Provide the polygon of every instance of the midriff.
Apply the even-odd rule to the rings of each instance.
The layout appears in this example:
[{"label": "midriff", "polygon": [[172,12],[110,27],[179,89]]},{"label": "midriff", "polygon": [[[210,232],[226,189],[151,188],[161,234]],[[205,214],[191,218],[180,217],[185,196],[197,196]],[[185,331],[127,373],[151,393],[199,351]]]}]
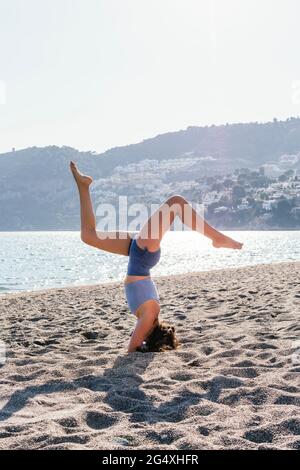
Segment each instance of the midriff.
[{"label": "midriff", "polygon": [[124,278],[124,283],[125,285],[139,280],[146,279],[150,279],[150,276],[138,276],[130,275],[126,275],[125,280]]}]

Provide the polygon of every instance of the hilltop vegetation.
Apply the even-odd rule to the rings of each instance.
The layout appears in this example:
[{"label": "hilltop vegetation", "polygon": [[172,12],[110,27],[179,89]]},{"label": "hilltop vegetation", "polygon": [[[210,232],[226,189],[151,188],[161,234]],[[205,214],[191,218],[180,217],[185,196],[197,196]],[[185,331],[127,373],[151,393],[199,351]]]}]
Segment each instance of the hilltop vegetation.
[{"label": "hilltop vegetation", "polygon": [[[138,201],[152,198],[154,193],[156,198],[161,199],[170,191],[180,192],[204,176],[219,177],[242,167],[252,169],[258,168],[265,164],[276,164],[282,155],[297,155],[300,151],[300,118],[292,118],[285,121],[276,121],[263,124],[257,123],[202,127],[189,127],[185,130],[163,134],[136,144],[111,149],[101,154],[90,152],[82,152],[66,146],[62,147],[52,146],[41,148],[35,147],[0,155],[0,205],[1,209],[0,230],[46,230],[79,229],[78,197],[68,167],[69,160],[74,159],[84,171],[91,174],[99,182],[94,185],[93,196],[99,202],[113,201],[118,195],[133,195]],[[300,163],[295,161],[295,170]]]}]

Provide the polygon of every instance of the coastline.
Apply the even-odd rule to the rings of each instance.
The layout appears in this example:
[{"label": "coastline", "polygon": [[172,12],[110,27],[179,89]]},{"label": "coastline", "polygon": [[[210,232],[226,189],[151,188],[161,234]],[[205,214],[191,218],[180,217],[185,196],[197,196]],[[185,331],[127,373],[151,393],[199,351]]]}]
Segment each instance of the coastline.
[{"label": "coastline", "polygon": [[[31,294],[40,294],[55,291],[59,291],[67,289],[91,289],[96,288],[100,286],[102,287],[119,286],[124,286],[122,281],[115,280],[113,281],[101,282],[97,283],[77,285],[70,285],[55,287],[45,288],[41,288],[30,290],[25,290],[5,292],[6,291],[0,292],[0,300],[5,296],[11,296]],[[251,264],[237,267],[233,267],[219,268],[202,271],[194,271],[187,273],[183,273],[170,275],[152,276],[153,280],[156,282],[166,279],[172,279],[188,277],[198,276],[201,274],[205,274],[217,272],[224,271],[225,273],[229,271],[243,270],[250,268],[257,268],[265,266],[277,266],[289,264],[299,264],[300,266],[300,261],[282,261],[280,262],[269,263]]]},{"label": "coastline", "polygon": [[299,449],[300,361],[298,357],[300,287],[300,262],[284,262],[154,278],[161,296],[162,317],[175,325],[183,347],[170,353],[126,354],[126,345],[135,322],[126,305],[122,282],[114,282],[98,285],[55,288],[28,292],[5,293],[0,296],[0,339],[6,344],[7,362],[1,367],[2,379],[0,386],[0,449],[230,449]]}]

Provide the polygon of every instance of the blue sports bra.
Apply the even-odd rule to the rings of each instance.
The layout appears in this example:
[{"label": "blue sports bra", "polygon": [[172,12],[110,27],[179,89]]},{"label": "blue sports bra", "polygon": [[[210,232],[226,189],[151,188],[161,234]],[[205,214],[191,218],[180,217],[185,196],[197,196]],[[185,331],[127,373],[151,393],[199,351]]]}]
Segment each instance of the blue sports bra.
[{"label": "blue sports bra", "polygon": [[150,276],[150,269],[154,267],[158,262],[160,258],[161,252],[160,247],[156,252],[151,252],[146,248],[140,248],[137,244],[136,239],[131,239],[129,250],[128,254],[129,258],[127,274],[135,276]]}]

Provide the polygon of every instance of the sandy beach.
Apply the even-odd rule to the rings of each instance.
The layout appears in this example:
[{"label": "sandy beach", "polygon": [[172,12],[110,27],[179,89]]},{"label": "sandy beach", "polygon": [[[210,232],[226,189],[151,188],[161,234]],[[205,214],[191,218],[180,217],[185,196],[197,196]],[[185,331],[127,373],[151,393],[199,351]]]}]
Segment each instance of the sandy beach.
[{"label": "sandy beach", "polygon": [[156,279],[162,306],[161,317],[175,324],[183,346],[177,351],[166,353],[126,354],[127,343],[135,322],[126,305],[122,283],[103,285],[54,289],[27,293],[7,294],[0,297],[0,339],[6,344],[7,360],[1,369],[0,398],[0,449],[268,449],[300,449],[300,262],[214,271]]}]

